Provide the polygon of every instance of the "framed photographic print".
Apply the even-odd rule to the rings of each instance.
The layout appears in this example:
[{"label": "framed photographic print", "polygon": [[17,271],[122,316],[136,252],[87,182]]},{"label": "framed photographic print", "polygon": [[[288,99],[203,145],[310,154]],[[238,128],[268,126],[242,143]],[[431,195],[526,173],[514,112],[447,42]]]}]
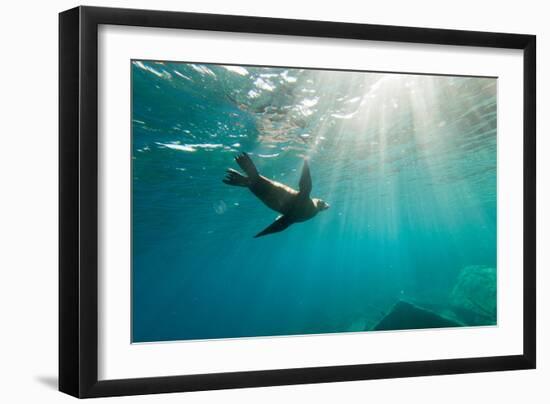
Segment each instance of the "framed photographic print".
[{"label": "framed photographic print", "polygon": [[171,12],[80,7],[60,13],[60,390],[79,398],[535,368],[535,36],[527,35]]}]

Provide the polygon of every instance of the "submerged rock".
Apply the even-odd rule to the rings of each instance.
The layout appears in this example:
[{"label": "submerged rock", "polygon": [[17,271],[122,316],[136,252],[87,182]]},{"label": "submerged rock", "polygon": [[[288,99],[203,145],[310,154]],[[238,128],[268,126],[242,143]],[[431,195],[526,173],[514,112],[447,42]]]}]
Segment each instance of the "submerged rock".
[{"label": "submerged rock", "polygon": [[482,266],[467,266],[462,269],[459,274],[455,285],[450,296],[450,305],[457,316],[468,325],[496,325],[497,295],[496,297],[497,290],[496,269],[492,267]]},{"label": "submerged rock", "polygon": [[404,301],[400,301],[395,304],[387,315],[376,325],[371,330],[393,330],[416,329],[433,328],[456,327],[463,326],[460,323],[433,312]]}]

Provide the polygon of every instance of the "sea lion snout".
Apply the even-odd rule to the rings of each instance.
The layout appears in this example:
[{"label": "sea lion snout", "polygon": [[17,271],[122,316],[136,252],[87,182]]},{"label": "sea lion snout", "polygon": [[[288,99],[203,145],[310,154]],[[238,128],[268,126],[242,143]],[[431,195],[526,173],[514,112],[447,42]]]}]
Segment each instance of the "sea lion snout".
[{"label": "sea lion snout", "polygon": [[330,204],[320,199],[318,199],[316,204],[319,211],[321,211],[326,210],[330,208]]}]

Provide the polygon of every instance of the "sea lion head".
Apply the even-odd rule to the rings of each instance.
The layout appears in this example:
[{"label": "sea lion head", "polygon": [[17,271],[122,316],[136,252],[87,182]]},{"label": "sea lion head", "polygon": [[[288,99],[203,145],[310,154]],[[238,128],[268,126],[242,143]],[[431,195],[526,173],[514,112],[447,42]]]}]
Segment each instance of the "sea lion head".
[{"label": "sea lion head", "polygon": [[328,203],[321,199],[315,198],[312,199],[316,209],[319,212],[327,209],[331,206]]}]

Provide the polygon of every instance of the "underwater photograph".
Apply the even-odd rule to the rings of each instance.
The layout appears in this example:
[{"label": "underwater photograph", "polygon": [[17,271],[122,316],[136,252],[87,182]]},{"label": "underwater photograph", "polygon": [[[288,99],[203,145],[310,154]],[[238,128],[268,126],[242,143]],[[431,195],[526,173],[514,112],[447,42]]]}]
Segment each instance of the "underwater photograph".
[{"label": "underwater photograph", "polygon": [[131,338],[132,343],[412,330],[497,325],[497,78],[479,77],[157,61],[131,60],[132,257]]}]

